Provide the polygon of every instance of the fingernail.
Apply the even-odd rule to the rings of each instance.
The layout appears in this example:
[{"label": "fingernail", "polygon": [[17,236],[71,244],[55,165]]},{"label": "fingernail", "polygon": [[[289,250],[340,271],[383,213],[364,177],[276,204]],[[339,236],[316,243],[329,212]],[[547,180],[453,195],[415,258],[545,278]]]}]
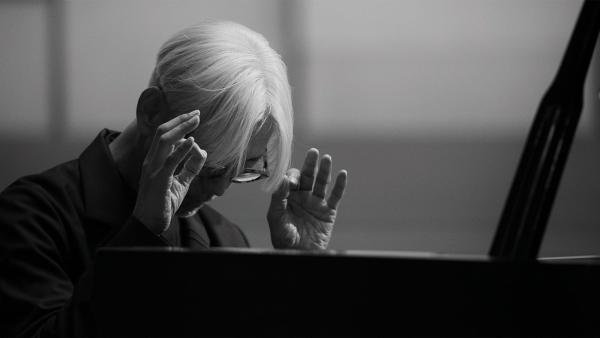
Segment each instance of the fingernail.
[{"label": "fingernail", "polygon": [[191,116],[196,116],[200,114],[200,111],[199,110],[195,110],[191,112],[188,114]]},{"label": "fingernail", "polygon": [[200,152],[203,158],[207,158],[207,152],[205,150],[201,149],[200,148]]}]

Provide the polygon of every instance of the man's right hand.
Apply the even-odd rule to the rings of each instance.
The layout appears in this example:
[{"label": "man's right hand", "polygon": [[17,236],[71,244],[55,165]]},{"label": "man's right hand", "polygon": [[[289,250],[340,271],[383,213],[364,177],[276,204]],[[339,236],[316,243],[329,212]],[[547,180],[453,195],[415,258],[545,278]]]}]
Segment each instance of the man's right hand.
[{"label": "man's right hand", "polygon": [[[187,114],[180,115],[158,127],[143,164],[138,193],[133,215],[154,233],[159,235],[168,229],[173,217],[183,201],[194,177],[201,171],[207,156],[206,152],[195,143],[193,137],[183,138],[189,133],[196,129],[200,122],[200,112],[196,110]],[[175,176],[175,171],[179,165],[188,154],[190,155],[180,172]]]}]

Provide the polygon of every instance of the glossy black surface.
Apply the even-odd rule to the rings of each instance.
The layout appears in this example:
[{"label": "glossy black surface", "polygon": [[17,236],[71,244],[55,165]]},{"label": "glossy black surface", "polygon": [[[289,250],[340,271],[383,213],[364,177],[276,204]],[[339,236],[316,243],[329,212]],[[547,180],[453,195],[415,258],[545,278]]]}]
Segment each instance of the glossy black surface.
[{"label": "glossy black surface", "polygon": [[343,252],[312,253],[291,251],[239,250],[217,250],[203,251],[147,249],[112,249],[99,252],[97,264],[94,296],[95,310],[101,334],[106,336],[433,336],[561,336],[600,335],[600,291],[600,268],[599,264],[547,262],[513,263],[480,256],[458,256],[421,253]]}]

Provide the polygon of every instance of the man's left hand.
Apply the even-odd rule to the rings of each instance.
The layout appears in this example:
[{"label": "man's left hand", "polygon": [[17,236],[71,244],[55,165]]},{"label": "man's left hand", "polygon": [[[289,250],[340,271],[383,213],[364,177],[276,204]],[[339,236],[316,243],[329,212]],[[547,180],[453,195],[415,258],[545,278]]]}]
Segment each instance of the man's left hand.
[{"label": "man's left hand", "polygon": [[317,149],[313,148],[308,151],[302,170],[293,168],[288,171],[284,180],[277,191],[273,194],[267,217],[271,233],[271,239],[275,248],[305,249],[326,249],[330,241],[337,212],[337,208],[345,190],[347,179],[347,173],[344,169],[338,173],[329,198],[325,198],[328,185],[331,181],[332,158],[328,155],[324,155],[318,165],[319,153]]}]

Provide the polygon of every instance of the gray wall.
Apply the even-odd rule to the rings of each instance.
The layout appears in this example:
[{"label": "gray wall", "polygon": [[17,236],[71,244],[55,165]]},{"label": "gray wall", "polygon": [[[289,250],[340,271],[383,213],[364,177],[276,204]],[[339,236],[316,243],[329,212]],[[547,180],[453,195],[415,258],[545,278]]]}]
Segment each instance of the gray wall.
[{"label": "gray wall", "polygon": [[[460,253],[485,253],[489,247],[529,127],[540,99],[555,73],[582,2],[569,0],[517,0],[329,1],[110,1],[0,1],[0,100],[1,104],[0,151],[5,161],[0,168],[0,186],[4,187],[20,175],[37,172],[78,155],[102,127],[121,129],[132,119],[138,94],[145,88],[159,45],[175,31],[204,18],[236,20],[264,34],[288,62],[297,122],[294,163],[298,167],[306,150],[313,146],[333,155],[335,169],[349,169],[349,188],[341,207],[332,249],[412,250]],[[600,217],[597,206],[600,196],[598,121],[599,57],[597,53],[586,86],[586,102],[578,134],[542,250],[544,255],[587,254],[600,252]],[[246,230],[254,246],[270,247],[265,217],[268,198],[256,185],[236,186],[213,204]]]}]

